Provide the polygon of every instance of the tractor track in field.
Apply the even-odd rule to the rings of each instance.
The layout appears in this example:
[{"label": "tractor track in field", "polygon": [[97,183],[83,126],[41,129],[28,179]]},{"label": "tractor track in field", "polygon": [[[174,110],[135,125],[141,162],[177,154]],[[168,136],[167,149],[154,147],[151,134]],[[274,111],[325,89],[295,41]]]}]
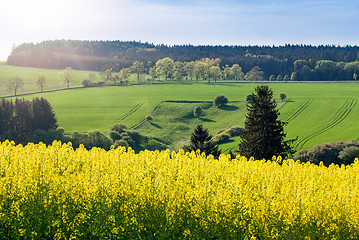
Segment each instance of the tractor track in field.
[{"label": "tractor track in field", "polygon": [[[154,117],[157,113],[158,110],[163,103],[167,101],[163,101],[155,107],[153,113],[152,111],[151,116],[153,116]],[[130,127],[130,129],[136,129],[142,125],[142,124],[146,122],[146,119],[141,120],[138,124],[136,124]]]},{"label": "tractor track in field", "polygon": [[342,122],[350,113],[356,105],[357,104],[357,100],[355,99],[351,99],[353,100],[347,100],[332,119],[326,124],[321,127],[308,136],[298,141],[295,145],[295,149],[299,150],[303,148],[303,147],[308,141],[329,130],[333,128]]},{"label": "tractor track in field", "polygon": [[311,104],[313,100],[310,98],[305,102],[292,114],[286,119],[285,120],[284,122],[289,122],[293,120],[299,115]]},{"label": "tractor track in field", "polygon": [[119,117],[118,121],[122,121],[131,115],[135,112],[142,106],[143,106],[145,102],[142,102],[138,104],[134,107],[127,113],[120,118]]}]

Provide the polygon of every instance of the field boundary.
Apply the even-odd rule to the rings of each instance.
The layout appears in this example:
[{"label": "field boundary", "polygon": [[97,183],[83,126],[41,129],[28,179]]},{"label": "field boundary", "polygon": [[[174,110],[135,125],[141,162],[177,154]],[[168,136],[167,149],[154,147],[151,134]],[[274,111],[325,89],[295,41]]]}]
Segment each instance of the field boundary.
[{"label": "field boundary", "polygon": [[334,118],[326,124],[321,127],[316,131],[306,137],[305,137],[299,141],[295,144],[295,149],[298,150],[302,149],[305,144],[310,140],[323,133],[333,128],[342,122],[349,114],[357,104],[357,99],[353,99],[351,100],[347,100],[343,105],[338,111]]}]

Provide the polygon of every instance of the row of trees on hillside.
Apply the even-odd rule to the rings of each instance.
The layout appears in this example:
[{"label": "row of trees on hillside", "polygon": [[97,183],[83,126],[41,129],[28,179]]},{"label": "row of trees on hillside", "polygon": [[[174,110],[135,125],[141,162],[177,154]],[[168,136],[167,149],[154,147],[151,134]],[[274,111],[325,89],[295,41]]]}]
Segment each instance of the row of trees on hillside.
[{"label": "row of trees on hillside", "polygon": [[143,62],[135,61],[131,67],[122,69],[119,73],[115,73],[112,68],[106,70],[104,75],[105,76],[105,82],[109,82],[127,84],[130,73],[136,74],[138,82],[143,78],[143,74],[149,74],[152,81],[158,79],[183,81],[183,79],[187,79],[199,81],[199,79],[206,80],[210,83],[211,81],[224,80],[237,80],[260,81],[264,80],[275,81],[310,81],[357,80],[359,72],[359,62],[339,63],[327,60],[322,60],[315,63],[309,61],[297,60],[294,64],[294,73],[284,75],[280,74],[267,77],[259,66],[255,66],[244,74],[242,67],[239,64],[227,65],[220,67],[221,59],[217,58],[216,59],[202,58],[204,59],[188,62],[179,62],[167,57],[157,61],[153,67],[146,68]]},{"label": "row of trees on hillside", "polygon": [[[24,90],[24,80],[18,75],[19,76],[8,78],[8,82],[6,87],[8,92],[13,92],[15,97],[16,95],[17,97],[18,91],[23,90]],[[59,80],[64,84],[65,84],[66,88],[70,88],[70,86],[74,81],[76,77],[76,75],[74,71],[73,71],[71,67],[68,67],[62,71],[59,75]],[[38,89],[42,92],[43,92],[47,85],[47,80],[44,75],[40,75],[36,80],[35,83]],[[95,77],[95,73],[91,72],[88,76],[88,79],[92,79]]]}]

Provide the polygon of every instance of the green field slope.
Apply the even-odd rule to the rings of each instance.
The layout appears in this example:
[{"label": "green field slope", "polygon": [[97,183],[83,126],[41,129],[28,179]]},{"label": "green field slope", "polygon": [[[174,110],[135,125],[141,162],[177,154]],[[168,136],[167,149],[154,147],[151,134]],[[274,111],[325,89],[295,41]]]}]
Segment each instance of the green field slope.
[{"label": "green field slope", "polygon": [[[238,83],[236,84],[172,84],[138,85],[122,87],[85,88],[39,94],[27,97],[43,96],[51,102],[56,112],[60,125],[69,133],[76,130],[82,132],[98,129],[106,133],[113,123],[122,123],[158,140],[171,148],[175,149],[185,144],[194,128],[198,124],[202,124],[207,127],[212,135],[233,125],[243,126],[246,113],[245,98],[259,83]],[[359,92],[359,83],[347,83],[267,83],[273,89],[276,99],[282,91],[288,97],[287,102],[277,101],[281,119],[289,123],[284,129],[288,134],[288,139],[298,137],[296,145],[297,150],[312,147],[320,143],[342,140],[359,139],[359,126],[358,122],[359,108],[357,92]],[[223,94],[230,100],[228,108],[220,109],[213,107],[211,103],[214,97],[219,94]],[[205,115],[200,119],[194,118],[192,113],[195,106],[202,106]],[[232,138],[232,142],[222,145],[223,150],[236,148],[240,138]],[[146,115],[152,115],[153,121],[145,120]]]}]

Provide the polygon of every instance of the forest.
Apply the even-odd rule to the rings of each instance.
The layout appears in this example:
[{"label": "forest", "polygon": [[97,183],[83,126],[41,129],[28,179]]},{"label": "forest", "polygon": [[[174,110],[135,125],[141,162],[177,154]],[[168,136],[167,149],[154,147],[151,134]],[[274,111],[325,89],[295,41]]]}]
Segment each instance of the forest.
[{"label": "forest", "polygon": [[158,60],[169,57],[177,62],[188,62],[200,60],[205,58],[214,59],[220,59],[219,66],[222,70],[227,66],[238,64],[246,74],[255,67],[259,67],[263,71],[264,79],[268,79],[272,76],[290,76],[291,80],[304,81],[356,80],[359,69],[359,46],[347,46],[323,45],[319,46],[305,45],[261,46],[204,46],[182,45],[169,46],[164,44],[158,45],[133,41],[89,41],[67,40],[56,40],[54,41],[45,41],[37,44],[29,43],[14,46],[11,54],[7,60],[8,64],[16,66],[62,69],[69,67],[80,70],[104,71],[111,68],[117,73],[122,69],[131,67],[135,61],[143,63],[144,69],[148,74],[150,68],[155,66]]}]

